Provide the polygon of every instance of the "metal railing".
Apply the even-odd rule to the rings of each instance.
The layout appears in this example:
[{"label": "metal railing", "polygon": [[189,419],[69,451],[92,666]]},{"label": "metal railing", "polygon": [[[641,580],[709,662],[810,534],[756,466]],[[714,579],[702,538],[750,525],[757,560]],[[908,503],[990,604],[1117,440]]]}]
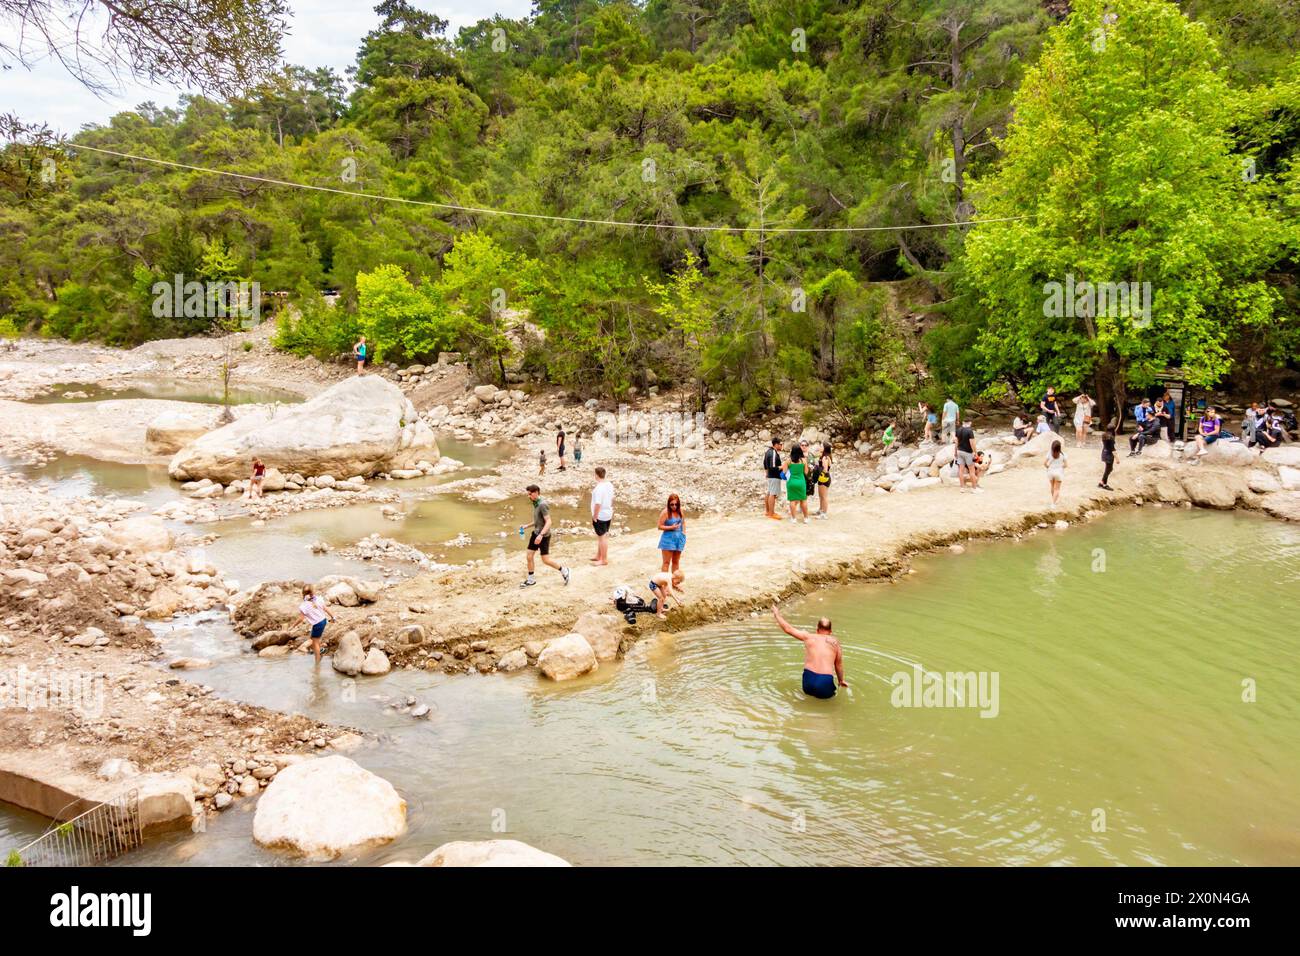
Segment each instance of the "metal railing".
[{"label": "metal railing", "polygon": [[9,853],[5,864],[12,866],[85,866],[104,862],[140,845],[142,841],[138,790],[132,789],[92,808],[65,822],[55,824],[44,834],[24,847]]}]

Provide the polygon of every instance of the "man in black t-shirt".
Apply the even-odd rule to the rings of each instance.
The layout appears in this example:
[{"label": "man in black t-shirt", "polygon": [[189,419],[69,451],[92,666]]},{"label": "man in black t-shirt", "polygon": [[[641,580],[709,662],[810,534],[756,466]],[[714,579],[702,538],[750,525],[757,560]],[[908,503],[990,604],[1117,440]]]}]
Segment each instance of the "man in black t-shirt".
[{"label": "man in black t-shirt", "polygon": [[777,520],[781,520],[781,516],[775,513],[776,500],[781,496],[782,468],[782,461],[780,453],[782,446],[781,439],[773,437],[770,448],[765,451],[763,462],[766,478],[765,516]]},{"label": "man in black t-shirt", "polygon": [[979,476],[975,460],[975,435],[970,421],[964,421],[961,427],[956,430],[954,438],[956,446],[955,458],[958,466],[960,490],[964,491],[969,477],[972,490],[976,492],[981,491],[978,487]]},{"label": "man in black t-shirt", "polygon": [[1061,416],[1061,408],[1054,388],[1048,387],[1045,398],[1040,403],[1040,409],[1045,416],[1050,429],[1054,432],[1059,433],[1059,423]]}]

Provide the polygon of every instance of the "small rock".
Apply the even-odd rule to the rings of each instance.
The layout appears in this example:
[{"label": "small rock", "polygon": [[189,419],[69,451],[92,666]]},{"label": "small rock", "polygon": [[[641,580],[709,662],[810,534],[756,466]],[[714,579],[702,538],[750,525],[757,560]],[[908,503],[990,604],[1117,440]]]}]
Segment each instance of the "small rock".
[{"label": "small rock", "polygon": [[376,676],[389,673],[391,669],[391,664],[386,654],[376,647],[372,647],[367,654],[362,664],[361,673],[367,675]]}]

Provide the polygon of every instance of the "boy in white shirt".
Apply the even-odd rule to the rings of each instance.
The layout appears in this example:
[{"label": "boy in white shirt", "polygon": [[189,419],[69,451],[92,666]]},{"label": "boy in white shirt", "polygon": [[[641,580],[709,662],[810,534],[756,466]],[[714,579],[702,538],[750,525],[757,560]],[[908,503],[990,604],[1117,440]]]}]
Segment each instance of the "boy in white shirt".
[{"label": "boy in white shirt", "polygon": [[596,566],[607,565],[607,548],[608,534],[614,513],[613,509],[614,491],[612,483],[607,480],[604,466],[599,466],[594,469],[598,481],[591,494],[593,528],[597,537],[596,555],[589,560]]}]

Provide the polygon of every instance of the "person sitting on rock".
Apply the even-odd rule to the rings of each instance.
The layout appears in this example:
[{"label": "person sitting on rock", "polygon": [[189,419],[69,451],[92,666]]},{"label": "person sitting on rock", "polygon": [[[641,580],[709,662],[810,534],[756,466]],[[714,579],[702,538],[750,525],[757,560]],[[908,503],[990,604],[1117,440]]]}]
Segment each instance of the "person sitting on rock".
[{"label": "person sitting on rock", "polygon": [[1140,456],[1145,446],[1158,442],[1162,426],[1162,421],[1151,407],[1150,399],[1143,399],[1143,403],[1136,409],[1136,416],[1139,426],[1138,431],[1129,438],[1130,450],[1129,457]]},{"label": "person sitting on rock", "polygon": [[1281,413],[1270,406],[1267,418],[1267,430],[1270,436],[1279,443],[1290,443],[1293,439],[1286,428],[1286,424]]},{"label": "person sitting on rock", "polygon": [[1256,423],[1254,435],[1255,444],[1261,451],[1277,447],[1286,439],[1286,434],[1279,418],[1266,415]]},{"label": "person sitting on rock", "polygon": [[1030,438],[1030,425],[1021,416],[1017,415],[1013,421],[1012,426],[1016,444],[1023,444]]},{"label": "person sitting on rock", "polygon": [[1198,432],[1195,437],[1198,450],[1197,457],[1203,456],[1208,451],[1208,446],[1219,440],[1222,432],[1222,421],[1217,415],[1214,406],[1209,406],[1201,420],[1198,427]]}]

